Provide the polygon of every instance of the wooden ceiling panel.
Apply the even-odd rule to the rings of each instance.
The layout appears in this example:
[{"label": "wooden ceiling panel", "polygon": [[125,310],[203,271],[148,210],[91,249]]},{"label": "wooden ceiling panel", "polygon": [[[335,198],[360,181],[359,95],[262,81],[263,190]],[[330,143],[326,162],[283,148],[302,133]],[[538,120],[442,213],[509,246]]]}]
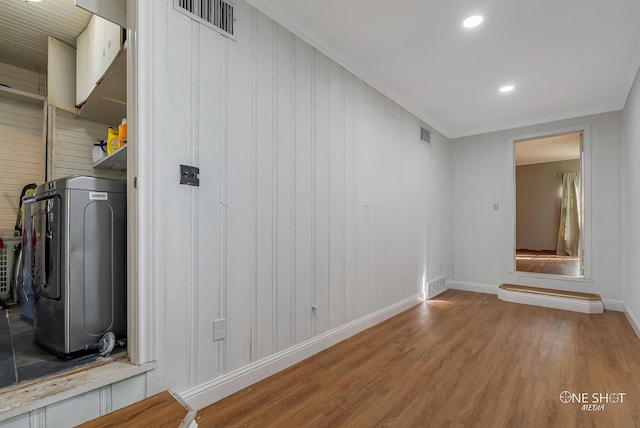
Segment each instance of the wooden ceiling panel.
[{"label": "wooden ceiling panel", "polygon": [[39,72],[45,73],[47,65],[47,37],[51,36],[75,48],[77,36],[87,25],[91,15],[90,13],[74,5],[74,0],[44,0],[38,3],[33,3],[22,0],[0,0],[0,62]]}]

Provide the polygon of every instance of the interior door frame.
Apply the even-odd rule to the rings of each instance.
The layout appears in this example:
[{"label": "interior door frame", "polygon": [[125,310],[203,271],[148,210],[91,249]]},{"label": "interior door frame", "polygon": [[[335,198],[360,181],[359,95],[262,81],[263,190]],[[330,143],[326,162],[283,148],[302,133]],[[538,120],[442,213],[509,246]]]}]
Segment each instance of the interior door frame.
[{"label": "interior door frame", "polygon": [[132,0],[127,2],[128,47],[127,52],[127,121],[128,125],[127,182],[127,244],[128,248],[127,291],[127,328],[129,357],[132,363],[138,365],[155,361],[157,357],[156,289],[154,279],[154,232],[156,217],[154,212],[153,157],[153,142],[154,137],[152,113],[153,109],[153,39],[152,34],[153,12],[153,0]]},{"label": "interior door frame", "polygon": [[[509,222],[505,244],[504,276],[503,280],[507,283],[520,283],[527,282],[527,285],[578,291],[591,291],[587,283],[592,283],[592,217],[591,213],[592,201],[592,185],[591,126],[587,124],[576,124],[576,126],[561,128],[552,128],[514,136],[508,139],[507,176],[506,174],[508,205],[511,209],[507,221]],[[516,169],[514,155],[514,146],[517,141],[542,138],[571,133],[582,133],[581,177],[583,210],[582,251],[583,276],[574,277],[523,272],[516,271],[515,261],[516,245],[516,176]]]}]

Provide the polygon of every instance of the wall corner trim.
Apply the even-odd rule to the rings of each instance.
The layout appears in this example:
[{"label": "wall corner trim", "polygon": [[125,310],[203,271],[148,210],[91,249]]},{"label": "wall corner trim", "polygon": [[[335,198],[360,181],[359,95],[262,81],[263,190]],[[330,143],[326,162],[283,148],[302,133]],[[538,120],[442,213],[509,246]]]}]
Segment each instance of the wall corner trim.
[{"label": "wall corner trim", "polygon": [[423,301],[420,295],[416,294],[396,303],[355,320],[263,359],[250,364],[213,380],[204,383],[179,394],[192,408],[199,410],[213,403],[274,374],[377,324],[407,310]]}]

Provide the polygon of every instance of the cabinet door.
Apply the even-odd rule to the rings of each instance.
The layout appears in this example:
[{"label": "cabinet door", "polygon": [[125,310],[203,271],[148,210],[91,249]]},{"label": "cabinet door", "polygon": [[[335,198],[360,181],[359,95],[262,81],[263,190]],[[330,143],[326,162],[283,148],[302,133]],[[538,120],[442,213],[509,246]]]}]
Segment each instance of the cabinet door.
[{"label": "cabinet door", "polygon": [[77,37],[76,84],[76,105],[82,105],[100,81],[120,51],[122,46],[121,30],[119,26],[96,15],[93,15],[86,29]]},{"label": "cabinet door", "polygon": [[101,64],[98,76],[98,79],[101,79],[120,51],[122,46],[121,27],[109,21],[104,20],[103,18],[98,18],[104,22],[102,22],[103,28],[103,54],[101,60]]},{"label": "cabinet door", "polygon": [[94,15],[90,20],[85,30],[77,37],[76,74],[76,105],[80,105],[84,103],[93,89],[94,89],[98,80],[104,73],[102,70],[103,66],[104,51],[103,47],[104,43],[104,20]]}]

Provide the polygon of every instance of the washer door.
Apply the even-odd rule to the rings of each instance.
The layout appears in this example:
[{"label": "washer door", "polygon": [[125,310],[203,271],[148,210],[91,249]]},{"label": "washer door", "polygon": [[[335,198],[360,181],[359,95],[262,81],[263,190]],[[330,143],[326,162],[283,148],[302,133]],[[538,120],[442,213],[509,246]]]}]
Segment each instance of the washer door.
[{"label": "washer door", "polygon": [[33,280],[37,294],[41,297],[57,300],[61,299],[61,272],[60,265],[61,237],[60,222],[61,200],[59,196],[54,196],[47,199],[39,200],[32,204],[32,214],[33,228],[35,232],[34,261],[34,276]]}]

